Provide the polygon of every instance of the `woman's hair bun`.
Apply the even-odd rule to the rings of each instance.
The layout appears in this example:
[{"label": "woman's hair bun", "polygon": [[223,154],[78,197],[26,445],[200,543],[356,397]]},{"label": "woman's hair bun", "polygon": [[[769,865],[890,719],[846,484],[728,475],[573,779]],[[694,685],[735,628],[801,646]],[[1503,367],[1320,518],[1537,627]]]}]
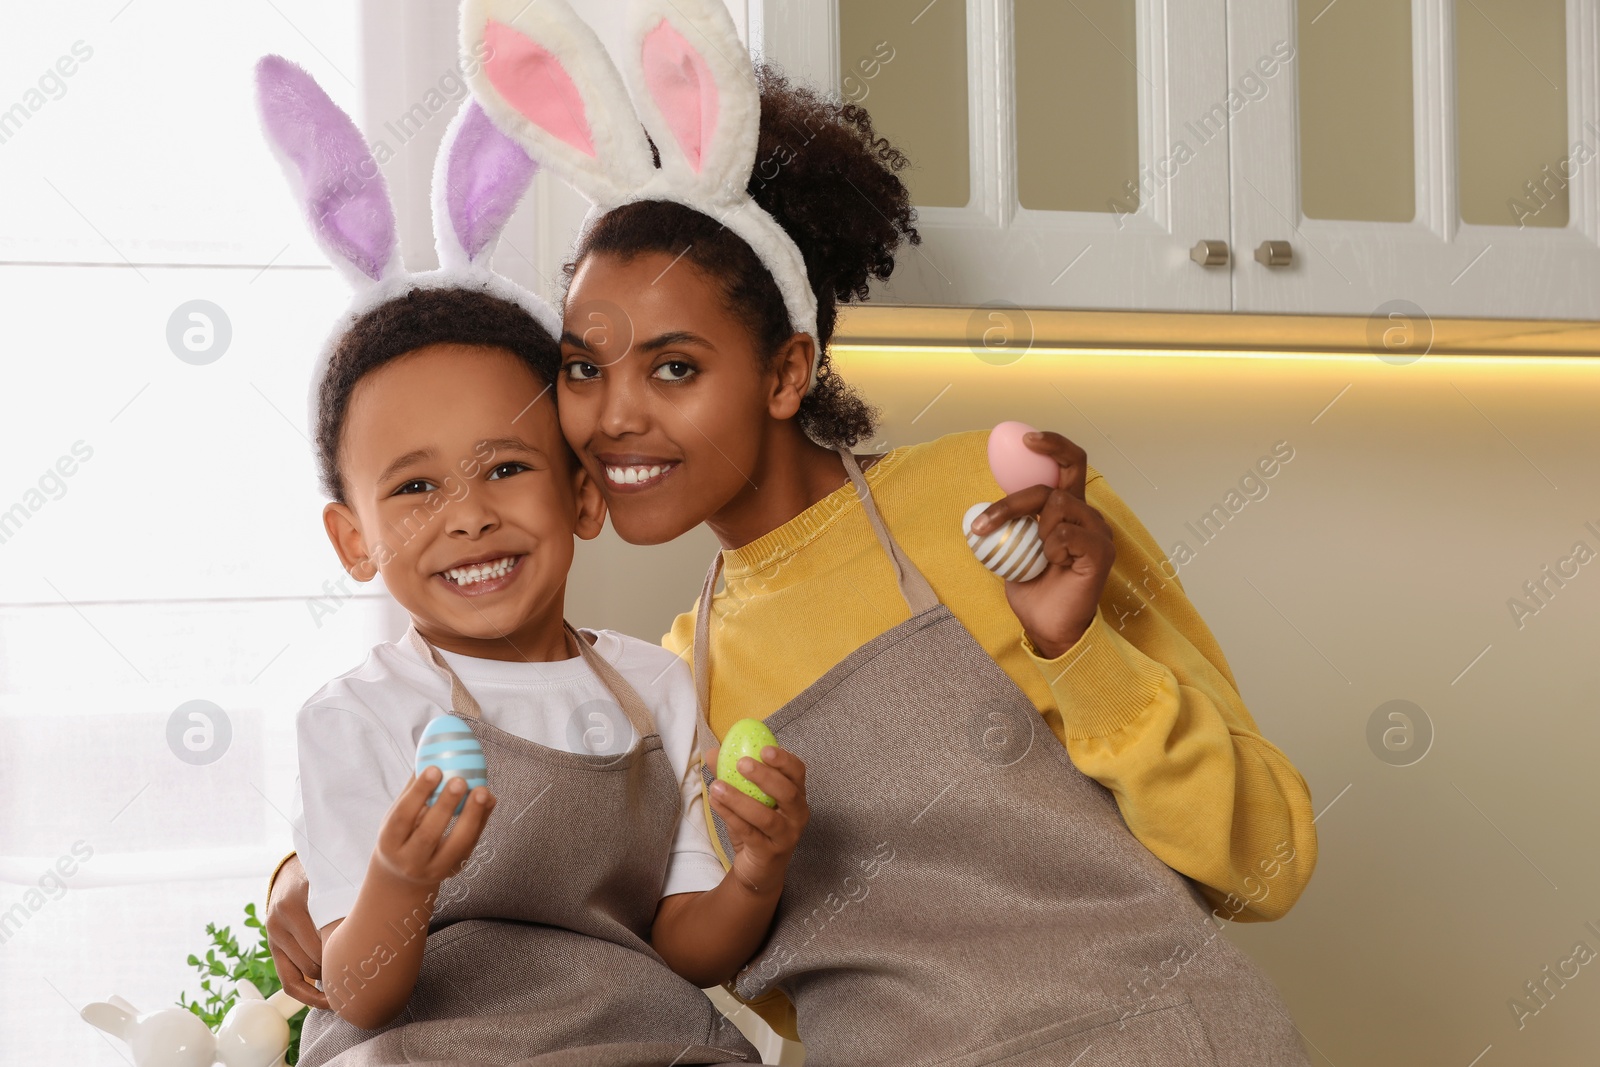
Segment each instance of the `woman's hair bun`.
[{"label": "woman's hair bun", "polygon": [[908,157],[875,132],[869,112],[857,104],[830,99],[812,88],[792,83],[777,69],[764,64],[757,68],[762,110],[756,159],[748,189],[753,198],[782,225],[804,255],[810,282],[818,300],[819,330],[824,338],[831,338],[837,314],[835,303],[867,298],[870,280],[890,278],[901,242],[920,243],[909,191],[897,173],[909,164]]}]

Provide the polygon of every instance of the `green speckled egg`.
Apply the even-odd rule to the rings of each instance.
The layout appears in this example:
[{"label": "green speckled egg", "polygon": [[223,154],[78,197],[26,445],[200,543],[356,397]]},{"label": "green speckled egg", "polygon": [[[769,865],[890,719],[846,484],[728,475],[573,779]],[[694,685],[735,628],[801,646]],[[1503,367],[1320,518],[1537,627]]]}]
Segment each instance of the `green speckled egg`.
[{"label": "green speckled egg", "polygon": [[746,755],[759,762],[762,748],[769,745],[778,747],[775,735],[761,720],[746,718],[735,722],[722,740],[717,762],[717,778],[769,807],[776,807],[776,800],[750,781],[737,770],[738,761]]}]

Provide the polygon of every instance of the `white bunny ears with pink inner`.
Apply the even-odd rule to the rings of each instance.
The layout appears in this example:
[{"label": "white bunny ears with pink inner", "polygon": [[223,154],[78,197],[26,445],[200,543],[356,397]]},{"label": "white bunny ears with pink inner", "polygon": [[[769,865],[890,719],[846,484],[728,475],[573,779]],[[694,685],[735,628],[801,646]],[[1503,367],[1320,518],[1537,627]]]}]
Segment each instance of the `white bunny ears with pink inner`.
[{"label": "white bunny ears with pink inner", "polygon": [[520,147],[501,132],[473,99],[468,99],[446,129],[433,173],[433,224],[439,269],[409,273],[401,263],[393,208],[384,179],[369,147],[352,120],[304,69],[281,57],[268,54],[256,66],[257,102],[263,129],[306,216],[310,230],[331,261],[352,284],[357,293],[325,343],[312,378],[308,400],[308,426],[315,430],[320,390],[332,353],[342,336],[362,314],[414,288],[462,288],[482,291],[522,307],[556,339],[561,335],[561,315],[549,302],[487,267],[489,259],[508,220],[530,184],[538,167]]},{"label": "white bunny ears with pink inner", "polygon": [[[812,336],[815,349],[807,392],[814,388],[821,343],[816,326],[817,308],[802,254],[786,230],[747,193],[759,136],[760,96],[752,63],[722,0],[634,0],[627,17],[620,72],[591,28],[562,0],[464,0],[460,41],[465,54],[487,57],[466,80],[489,118],[542,165],[556,172],[593,203],[584,228],[610,209],[639,200],[672,200],[716,219],[748,244],[775,279],[794,329]],[[651,141],[660,153],[660,169],[652,162]]]}]

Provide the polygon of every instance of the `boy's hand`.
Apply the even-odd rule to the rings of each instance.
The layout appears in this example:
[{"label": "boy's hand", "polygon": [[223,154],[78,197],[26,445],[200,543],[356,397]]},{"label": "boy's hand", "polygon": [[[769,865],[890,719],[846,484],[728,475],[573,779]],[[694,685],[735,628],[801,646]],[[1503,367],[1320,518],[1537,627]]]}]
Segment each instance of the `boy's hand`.
[{"label": "boy's hand", "polygon": [[464,780],[452,777],[432,807],[425,803],[443,774],[438,767],[426,767],[420,776],[413,776],[387,813],[372,858],[372,865],[396,881],[432,889],[462,869],[472,853],[496,801],[485,785],[474,789],[452,831],[445,837],[445,830],[467,786]]},{"label": "boy's hand", "polygon": [[1048,564],[1044,572],[1029,582],[1004,582],[1006,596],[1030,641],[1044,658],[1056,659],[1078,642],[1093,620],[1115,559],[1112,528],[1098,510],[1086,503],[1087,458],[1085,450],[1060,434],[1038,430],[1022,438],[1029,450],[1052,457],[1059,466],[1056,486],[1034,486],[1015,492],[992,504],[973,524],[974,533],[982,534],[1019,515],[1036,514]]},{"label": "boy's hand", "polygon": [[[772,746],[763,747],[760,761],[745,756],[738,762],[737,770],[777,802],[773,809],[718,779],[708,789],[713,809],[723,820],[734,848],[733,874],[747,888],[760,893],[776,892],[781,888],[788,862],[810,817],[805,795],[805,765],[796,755]],[[708,750],[705,756],[707,766],[716,766],[719,747]]]}]

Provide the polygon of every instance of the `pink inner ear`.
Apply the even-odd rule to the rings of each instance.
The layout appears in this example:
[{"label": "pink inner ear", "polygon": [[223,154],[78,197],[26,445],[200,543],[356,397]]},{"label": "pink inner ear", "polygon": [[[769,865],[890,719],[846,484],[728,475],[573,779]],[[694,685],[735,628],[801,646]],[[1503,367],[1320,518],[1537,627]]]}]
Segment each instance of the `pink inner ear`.
[{"label": "pink inner ear", "polygon": [[718,96],[716,83],[704,59],[667,20],[663,21],[643,39],[642,58],[646,87],[662,113],[692,169],[701,173],[706,145],[714,133],[718,115]]},{"label": "pink inner ear", "polygon": [[596,154],[583,100],[572,78],[553,54],[515,29],[498,21],[490,20],[485,27],[485,41],[490,51],[485,67],[490,82],[517,111],[536,126],[592,157]]}]

